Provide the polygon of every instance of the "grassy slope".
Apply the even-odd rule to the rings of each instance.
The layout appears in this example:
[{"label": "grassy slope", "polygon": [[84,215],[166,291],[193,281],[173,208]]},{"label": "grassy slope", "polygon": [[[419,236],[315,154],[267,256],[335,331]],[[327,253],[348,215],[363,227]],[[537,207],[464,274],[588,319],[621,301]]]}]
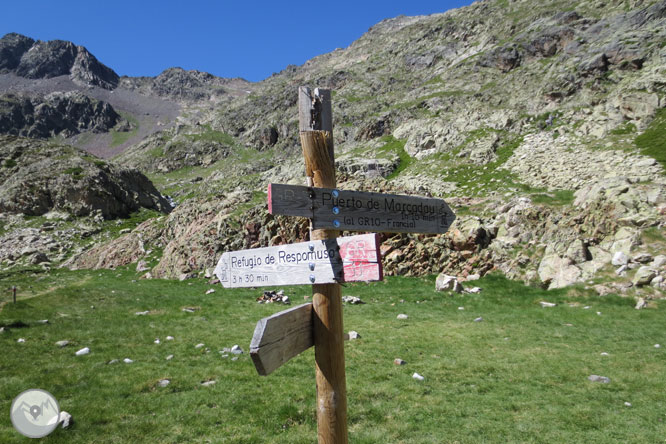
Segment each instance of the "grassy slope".
[{"label": "grassy slope", "polygon": [[[363,338],[346,344],[350,440],[355,443],[494,442],[661,442],[666,434],[664,402],[666,362],[664,348],[654,349],[655,342],[666,345],[660,309],[633,310],[631,301],[615,297],[595,298],[579,290],[545,292],[492,276],[477,282],[485,290],[479,295],[446,295],[434,292],[434,278],[390,278],[380,283],[347,286],[342,293],[361,296],[368,304],[344,307],[345,328],[359,331]],[[132,271],[57,271],[49,275],[0,275],[1,288],[19,285],[19,304],[5,304],[0,313],[0,326],[21,320],[30,326],[0,334],[0,411],[8,412],[12,398],[29,387],[45,388],[57,397],[62,408],[73,414],[76,424],[69,430],[57,430],[43,442],[154,442],[312,443],[316,435],[313,354],[311,349],[266,378],[257,376],[247,352],[256,320],[280,310],[282,306],[255,304],[259,290],[224,290],[217,285],[215,294],[204,295],[209,286],[203,282],[131,281],[138,275]],[[25,442],[12,428],[6,414],[0,422],[0,443]],[[247,351],[237,362],[220,358],[219,350],[239,343]],[[306,286],[285,289],[295,302],[311,290]],[[590,373],[611,377],[610,385],[586,381]],[[133,358],[134,363],[107,365],[109,359]],[[88,356],[76,357],[73,353],[86,345],[93,350]],[[560,303],[556,308],[541,309],[541,299]],[[173,382],[166,388],[156,388],[157,380],[167,377]],[[64,338],[74,343],[60,350],[53,343]],[[217,379],[213,387],[200,387],[201,380]],[[195,313],[181,312],[183,306],[202,307]],[[422,383],[411,378],[414,371],[426,376]],[[200,342],[211,348],[209,353],[193,347]],[[394,357],[408,361],[406,366],[394,366]],[[410,315],[407,321],[396,320],[398,312]],[[153,310],[149,316],[135,316],[141,310]],[[35,320],[49,318],[49,325],[35,324]],[[472,322],[481,315],[484,322]]]}]

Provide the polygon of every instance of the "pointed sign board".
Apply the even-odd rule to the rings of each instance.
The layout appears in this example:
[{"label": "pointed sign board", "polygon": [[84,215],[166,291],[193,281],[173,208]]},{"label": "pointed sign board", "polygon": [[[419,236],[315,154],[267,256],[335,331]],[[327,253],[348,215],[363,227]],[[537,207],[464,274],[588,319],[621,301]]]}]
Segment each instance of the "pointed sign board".
[{"label": "pointed sign board", "polygon": [[378,234],[366,234],[339,238],[228,252],[222,255],[215,269],[215,274],[225,288],[335,283],[333,282],[378,281],[382,280],[383,272],[379,250]]},{"label": "pointed sign board", "polygon": [[455,215],[445,201],[441,199],[404,195],[387,194],[311,187],[295,185],[270,184],[268,188],[268,205],[269,213],[312,218],[313,229],[333,229],[353,231],[429,233],[445,233],[455,219]]},{"label": "pointed sign board", "polygon": [[260,320],[256,326],[250,347],[250,355],[258,373],[265,376],[269,374],[292,358],[314,345],[313,330],[312,303],[307,303],[275,314]]}]

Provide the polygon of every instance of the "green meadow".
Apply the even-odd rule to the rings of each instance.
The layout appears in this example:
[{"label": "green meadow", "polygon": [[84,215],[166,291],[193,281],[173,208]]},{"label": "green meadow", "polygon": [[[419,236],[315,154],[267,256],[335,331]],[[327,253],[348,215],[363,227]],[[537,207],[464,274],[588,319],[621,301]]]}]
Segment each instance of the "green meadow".
[{"label": "green meadow", "polygon": [[[653,302],[649,309],[635,310],[633,300],[611,295],[600,298],[583,287],[545,292],[492,274],[472,284],[483,289],[479,294],[451,294],[434,292],[434,276],[423,278],[390,277],[379,283],[347,285],[342,294],[359,296],[366,304],[344,306],[345,331],[356,330],[362,338],[345,343],[350,443],[666,443],[666,332],[662,301]],[[312,348],[266,377],[258,376],[249,357],[249,344],[257,320],[287,308],[282,305],[256,303],[262,289],[227,290],[203,281],[140,280],[132,269],[98,271],[32,270],[0,273],[1,302],[0,323],[7,330],[0,334],[0,443],[29,443],[12,428],[9,415],[12,399],[27,388],[40,388],[51,392],[75,421],[69,429],[58,428],[41,443],[315,443],[316,439],[314,356]],[[309,286],[284,288],[295,306],[312,292]],[[237,344],[245,351],[239,356],[219,351]],[[587,380],[593,374],[611,378],[607,384]],[[18,286],[18,303],[11,303],[11,285]],[[89,346],[90,354],[75,357],[75,351]],[[542,308],[540,301],[556,303],[556,307]],[[71,342],[63,348],[54,345],[63,339]],[[162,378],[171,380],[167,387],[157,385]],[[425,378],[422,382],[412,378],[415,371]],[[396,357],[406,361],[405,365],[394,365]],[[409,315],[405,321],[396,318],[400,313]]]}]

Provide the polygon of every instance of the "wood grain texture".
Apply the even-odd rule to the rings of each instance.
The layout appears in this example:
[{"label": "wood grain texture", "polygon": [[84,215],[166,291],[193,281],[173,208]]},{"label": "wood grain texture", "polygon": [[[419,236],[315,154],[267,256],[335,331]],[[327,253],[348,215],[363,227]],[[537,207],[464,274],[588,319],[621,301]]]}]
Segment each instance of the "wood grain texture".
[{"label": "wood grain texture", "polygon": [[250,355],[257,371],[261,375],[268,375],[292,358],[314,345],[313,328],[312,303],[307,303],[275,314],[260,320],[256,326],[250,347]]},{"label": "wood grain texture", "polygon": [[329,188],[318,188],[295,185],[269,184],[269,211],[274,214],[312,218],[313,229],[337,229],[351,231],[435,233],[443,233],[447,231],[455,219],[454,213],[443,199],[415,196],[344,190]]},{"label": "wood grain texture", "polygon": [[234,288],[291,285],[300,285],[318,283],[373,281],[383,280],[383,272],[379,249],[379,237],[374,234],[352,236],[244,250],[223,253],[218,262],[214,272],[224,288]]},{"label": "wood grain texture", "polygon": [[[344,349],[341,291],[339,284],[313,285],[314,335],[316,368],[318,439],[319,444],[348,444],[347,419],[347,406]],[[309,92],[304,88],[299,88],[299,126],[306,169],[306,177],[311,178],[314,187],[336,188],[335,175],[333,141],[325,132],[332,133],[332,114],[328,112],[317,112],[316,103],[310,94],[310,104],[305,96]],[[334,239],[338,234],[337,230],[312,230],[311,240]],[[330,91],[315,89],[315,96],[324,99],[321,109],[330,109]],[[307,134],[314,129],[321,132],[318,134]]]}]

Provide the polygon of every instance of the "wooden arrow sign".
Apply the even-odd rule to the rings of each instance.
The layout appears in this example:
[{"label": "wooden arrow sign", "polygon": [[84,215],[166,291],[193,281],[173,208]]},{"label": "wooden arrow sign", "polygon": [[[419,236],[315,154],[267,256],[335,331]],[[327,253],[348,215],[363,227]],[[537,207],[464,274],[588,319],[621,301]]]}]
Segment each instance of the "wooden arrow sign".
[{"label": "wooden arrow sign", "polygon": [[371,281],[380,281],[384,277],[379,250],[378,234],[366,234],[327,240],[321,240],[231,252],[227,252],[222,255],[215,269],[215,273],[224,287],[230,288],[331,283],[338,282]]},{"label": "wooden arrow sign", "polygon": [[313,330],[312,303],[307,303],[275,314],[260,320],[256,326],[250,347],[250,355],[257,371],[261,376],[269,374],[292,358],[314,345]]},{"label": "wooden arrow sign", "polygon": [[441,199],[402,195],[385,194],[290,185],[270,184],[268,188],[268,207],[271,214],[307,217],[312,219],[314,229],[333,229],[355,231],[386,232],[438,233],[445,233],[456,218],[445,201]]}]

